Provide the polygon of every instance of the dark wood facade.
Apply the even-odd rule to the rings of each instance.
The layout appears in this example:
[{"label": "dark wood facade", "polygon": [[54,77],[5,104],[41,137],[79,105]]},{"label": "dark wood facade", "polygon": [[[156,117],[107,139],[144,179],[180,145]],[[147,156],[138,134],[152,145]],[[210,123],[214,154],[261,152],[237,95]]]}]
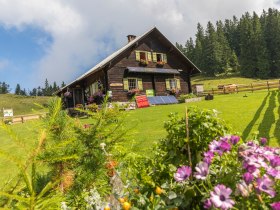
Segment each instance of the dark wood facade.
[{"label": "dark wood facade", "polygon": [[[156,95],[168,95],[171,93],[166,82],[169,79],[175,79],[179,85],[177,95],[190,93],[191,89],[190,78],[192,74],[200,72],[195,65],[188,60],[174,45],[155,28],[154,28],[137,39],[133,40],[129,43],[127,49],[126,47],[115,55],[103,62],[101,66],[90,71],[84,76],[68,85],[59,92],[65,95],[65,92],[72,90],[71,97],[77,97],[73,91],[77,88],[81,88],[84,94],[80,96],[81,100],[75,99],[80,103],[88,103],[90,95],[98,93],[106,94],[109,90],[112,96],[111,101],[127,101],[131,99],[124,81],[127,78],[136,78],[142,83],[138,93],[144,95],[147,90],[153,90]],[[136,57],[139,51],[149,53],[153,56],[153,53],[160,53],[168,59],[163,65],[159,66],[157,62],[155,62],[154,57],[148,63],[143,66]],[[152,69],[163,70],[176,70],[177,74],[162,72],[148,72],[144,69],[154,70]],[[139,67],[144,71],[132,72],[128,69],[131,67]],[[74,102],[74,107],[78,102]]]}]

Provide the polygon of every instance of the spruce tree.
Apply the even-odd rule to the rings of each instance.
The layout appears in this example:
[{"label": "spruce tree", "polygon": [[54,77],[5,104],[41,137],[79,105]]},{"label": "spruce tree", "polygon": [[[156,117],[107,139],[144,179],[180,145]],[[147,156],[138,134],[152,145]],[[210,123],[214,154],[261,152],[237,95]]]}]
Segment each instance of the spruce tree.
[{"label": "spruce tree", "polygon": [[20,95],[21,93],[21,89],[19,84],[17,84],[15,90],[15,95]]},{"label": "spruce tree", "polygon": [[211,22],[208,22],[206,31],[205,46],[205,52],[204,56],[205,66],[205,72],[207,76],[215,76],[215,73],[217,73],[219,68],[220,55],[219,50],[217,35],[217,34],[213,25]]}]

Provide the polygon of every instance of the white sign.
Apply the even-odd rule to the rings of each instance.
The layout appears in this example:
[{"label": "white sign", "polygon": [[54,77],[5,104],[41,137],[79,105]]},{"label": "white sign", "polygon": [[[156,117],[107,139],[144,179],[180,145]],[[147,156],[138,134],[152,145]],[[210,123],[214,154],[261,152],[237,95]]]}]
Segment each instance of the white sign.
[{"label": "white sign", "polygon": [[6,117],[13,117],[13,109],[3,109],[3,116]]}]

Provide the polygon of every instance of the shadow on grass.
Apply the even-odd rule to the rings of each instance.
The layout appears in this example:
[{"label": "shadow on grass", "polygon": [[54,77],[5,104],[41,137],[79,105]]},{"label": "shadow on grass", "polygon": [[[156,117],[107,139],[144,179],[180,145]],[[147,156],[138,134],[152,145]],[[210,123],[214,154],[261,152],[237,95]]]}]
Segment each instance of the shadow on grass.
[{"label": "shadow on grass", "polygon": [[280,104],[279,106],[280,102],[280,94],[278,90],[277,97],[276,97],[278,101],[278,117],[279,117],[277,122],[276,123],[275,132],[274,130],[274,135],[277,140],[277,141],[280,146]]},{"label": "shadow on grass", "polygon": [[243,132],[242,135],[242,137],[244,140],[247,139],[254,125],[260,116],[261,113],[266,103],[268,98],[270,95],[270,93],[268,93],[266,97],[264,99],[262,103],[256,112],[253,119],[251,121],[247,126]]},{"label": "shadow on grass", "polygon": [[269,104],[264,114],[263,120],[262,121],[259,125],[258,129],[260,137],[264,137],[268,139],[270,142],[269,133],[270,131],[272,126],[275,122],[275,116],[273,111],[276,106],[276,102],[275,100],[277,95],[276,91],[272,91],[270,96],[269,99]]}]

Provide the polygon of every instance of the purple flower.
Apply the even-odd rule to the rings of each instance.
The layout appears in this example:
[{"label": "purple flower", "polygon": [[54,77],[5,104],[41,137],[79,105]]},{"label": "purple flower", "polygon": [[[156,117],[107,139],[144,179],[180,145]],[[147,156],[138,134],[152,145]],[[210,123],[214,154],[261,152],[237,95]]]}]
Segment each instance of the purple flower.
[{"label": "purple flower", "polygon": [[220,143],[220,149],[224,152],[230,151],[231,147],[231,146],[227,141],[223,140],[221,140]]},{"label": "purple flower", "polygon": [[204,162],[201,162],[195,167],[196,171],[194,174],[194,176],[198,179],[205,180],[209,172],[208,164]]},{"label": "purple flower", "polygon": [[261,138],[260,139],[260,144],[263,145],[267,144],[267,139],[263,137]]},{"label": "purple flower", "polygon": [[243,174],[243,178],[246,183],[247,184],[251,183],[253,181],[254,177],[251,173],[247,172]]},{"label": "purple flower", "polygon": [[214,153],[210,151],[204,153],[204,157],[203,161],[207,163],[209,166],[212,162],[212,160],[214,156]]},{"label": "purple flower", "polygon": [[234,201],[230,199],[230,195],[232,192],[233,191],[229,188],[225,188],[227,187],[219,183],[219,185],[215,186],[213,191],[210,192],[211,198],[210,196],[211,201],[214,205],[216,208],[220,208],[224,210],[226,210],[232,208],[235,202]]},{"label": "purple flower", "polygon": [[268,168],[267,170],[267,174],[268,174],[275,178],[276,179],[280,179],[280,170],[273,168]]},{"label": "purple flower", "polygon": [[273,210],[280,210],[280,201],[276,202],[275,202],[269,205],[271,206]]},{"label": "purple flower", "polygon": [[230,140],[233,145],[237,144],[239,142],[240,138],[239,136],[234,135],[232,136],[231,136]]},{"label": "purple flower", "polygon": [[275,167],[280,166],[280,157],[275,155],[273,156],[271,156],[270,159],[270,163],[272,167]]},{"label": "purple flower", "polygon": [[251,141],[250,141],[246,144],[249,146],[254,146],[255,144]]},{"label": "purple flower", "polygon": [[183,166],[179,168],[178,168],[176,173],[174,175],[175,180],[179,182],[181,182],[187,179],[191,175],[192,171],[191,167],[187,166]]},{"label": "purple flower", "polygon": [[203,204],[204,209],[210,209],[212,207],[212,203],[210,199],[207,199]]},{"label": "purple flower", "polygon": [[271,197],[275,197],[276,192],[275,191],[273,188],[274,182],[266,175],[262,176],[264,177],[258,178],[257,179],[257,186],[256,188],[259,193],[261,192],[261,191],[266,193],[270,195]]},{"label": "purple flower", "polygon": [[213,140],[209,145],[209,150],[213,153],[219,153],[217,154],[222,155],[223,151],[222,152],[220,145],[221,147],[221,141],[219,141]]}]

